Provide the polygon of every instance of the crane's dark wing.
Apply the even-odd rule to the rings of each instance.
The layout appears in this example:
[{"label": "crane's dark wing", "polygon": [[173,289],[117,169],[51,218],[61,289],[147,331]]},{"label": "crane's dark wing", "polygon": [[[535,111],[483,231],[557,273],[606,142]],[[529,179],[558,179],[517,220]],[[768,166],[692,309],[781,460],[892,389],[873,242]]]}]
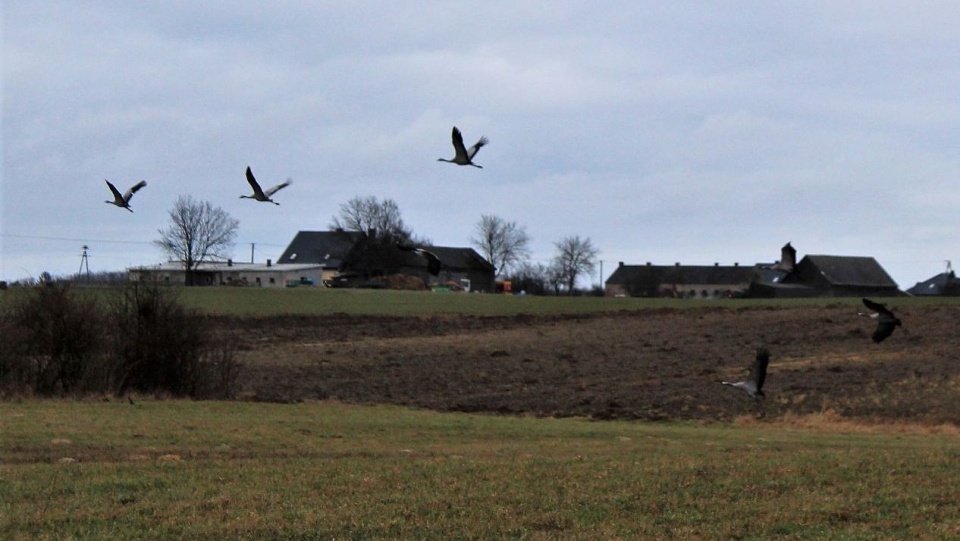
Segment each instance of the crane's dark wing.
[{"label": "crane's dark wing", "polygon": [[250,167],[248,166],[246,169],[246,178],[253,190],[255,195],[260,196],[264,195],[262,190],[260,186],[253,175]]},{"label": "crane's dark wing", "polygon": [[105,179],[106,183],[113,195],[116,202],[120,203],[124,200],[123,195],[119,191],[112,183]]},{"label": "crane's dark wing", "polygon": [[147,185],[146,181],[141,180],[130,188],[124,195],[124,200],[128,202],[132,197],[134,193],[135,193]]},{"label": "crane's dark wing", "polygon": [[441,269],[442,264],[438,256],[433,253],[423,249],[405,245],[398,242],[396,245],[400,250],[404,251],[413,252],[427,260],[427,268],[429,273],[434,276],[438,275]]},{"label": "crane's dark wing", "polygon": [[881,314],[888,314],[892,315],[892,313],[888,310],[884,304],[878,303],[866,298],[863,298],[862,301],[864,305],[868,308],[877,312]]},{"label": "crane's dark wing", "polygon": [[463,140],[462,134],[458,128],[455,125],[452,130],[452,142],[455,149],[455,160],[465,160],[469,159]]},{"label": "crane's dark wing", "polygon": [[750,370],[750,380],[754,381],[756,387],[756,391],[761,391],[766,377],[767,368],[769,361],[769,351],[765,348],[758,348],[755,360]]},{"label": "crane's dark wing", "polygon": [[896,322],[892,321],[881,321],[878,325],[872,336],[872,339],[876,344],[881,342],[892,334],[896,326]]},{"label": "crane's dark wing", "polygon": [[438,256],[437,256],[431,252],[422,249],[418,251],[422,255],[427,259],[427,265],[428,271],[431,275],[438,276],[440,272],[441,268],[441,262]]}]

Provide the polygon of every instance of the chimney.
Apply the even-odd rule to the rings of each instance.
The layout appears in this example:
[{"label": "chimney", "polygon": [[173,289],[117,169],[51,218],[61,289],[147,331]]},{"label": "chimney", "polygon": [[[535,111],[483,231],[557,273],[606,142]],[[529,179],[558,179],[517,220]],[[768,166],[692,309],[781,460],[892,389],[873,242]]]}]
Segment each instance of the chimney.
[{"label": "chimney", "polygon": [[228,259],[227,261],[227,265],[228,267],[232,267],[233,266],[233,262],[232,259]]},{"label": "chimney", "polygon": [[272,265],[272,261],[271,259],[267,259],[266,261],[266,265],[267,267],[271,267]]},{"label": "chimney", "polygon": [[716,261],[714,264],[715,267],[718,267],[719,265],[718,261],[717,263]]},{"label": "chimney", "polygon": [[739,265],[739,263],[738,262],[734,262],[734,267],[738,267]]},{"label": "chimney", "polygon": [[652,265],[651,262],[647,261],[646,264],[646,266],[650,266]]},{"label": "chimney", "polygon": [[679,267],[680,266],[680,262],[675,262],[675,266]]},{"label": "chimney", "polygon": [[624,264],[621,260],[619,263],[619,267],[623,267],[624,265]]}]

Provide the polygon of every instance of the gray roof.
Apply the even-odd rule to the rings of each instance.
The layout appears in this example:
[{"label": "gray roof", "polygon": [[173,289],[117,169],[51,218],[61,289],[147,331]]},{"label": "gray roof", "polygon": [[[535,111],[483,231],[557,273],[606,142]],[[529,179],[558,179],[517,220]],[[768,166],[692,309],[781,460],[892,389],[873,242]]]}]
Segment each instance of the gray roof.
[{"label": "gray roof", "polygon": [[894,281],[873,257],[814,255],[807,255],[800,265],[812,265],[832,286],[843,286],[898,287]]},{"label": "gray roof", "polygon": [[723,285],[743,285],[748,283],[754,278],[755,270],[752,266],[731,266],[709,265],[696,266],[684,265],[663,266],[655,265],[620,265],[605,282],[609,284],[620,284],[643,283],[655,281],[661,284],[700,284]]},{"label": "gray roof", "polygon": [[424,248],[435,254],[440,260],[443,267],[449,269],[457,269],[461,270],[474,269],[495,271],[494,266],[472,248],[466,247],[447,247],[431,246]]},{"label": "gray roof", "polygon": [[922,282],[919,282],[914,286],[908,289],[908,293],[919,296],[926,295],[942,295],[949,286],[955,284],[960,285],[960,280],[956,279],[955,272],[951,271],[938,274]]},{"label": "gray roof", "polygon": [[[248,263],[242,262],[210,261],[197,264],[196,271],[203,272],[290,272],[317,269],[321,269],[322,265],[313,263],[285,264]],[[136,272],[173,271],[184,271],[184,264],[180,261],[169,261],[164,264],[149,266],[132,267],[127,270]]]},{"label": "gray roof", "polygon": [[351,231],[335,230],[333,231],[299,231],[277,261],[278,264],[295,263],[306,263],[321,264],[326,268],[338,268],[357,241],[365,236],[364,233]]}]

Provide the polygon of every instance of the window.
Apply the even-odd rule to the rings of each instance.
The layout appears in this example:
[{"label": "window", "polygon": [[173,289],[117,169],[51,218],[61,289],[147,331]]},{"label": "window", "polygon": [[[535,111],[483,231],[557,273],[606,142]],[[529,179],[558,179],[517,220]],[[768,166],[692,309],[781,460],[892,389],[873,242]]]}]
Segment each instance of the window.
[{"label": "window", "polygon": [[274,277],[270,277],[269,279],[269,283],[272,284],[276,283],[275,282],[275,278]]}]

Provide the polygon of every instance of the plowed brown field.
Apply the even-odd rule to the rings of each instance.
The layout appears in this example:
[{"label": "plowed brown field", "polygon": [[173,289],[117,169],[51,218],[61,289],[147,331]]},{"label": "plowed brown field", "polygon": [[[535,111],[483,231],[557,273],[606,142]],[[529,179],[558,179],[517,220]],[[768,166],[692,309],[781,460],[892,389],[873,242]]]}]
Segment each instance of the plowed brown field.
[{"label": "plowed brown field", "polygon": [[[870,340],[874,322],[856,316],[849,305],[836,304],[823,307],[662,309],[570,316],[547,315],[398,317],[333,315],[256,318],[216,318],[216,324],[239,345],[239,356],[246,366],[242,382],[243,393],[251,399],[289,401],[308,399],[334,399],[354,403],[389,403],[440,410],[602,418],[681,419],[717,420],[757,414],[767,418],[831,411],[850,419],[931,423],[960,423],[960,306],[916,306],[897,311],[905,326],[880,345]],[[766,345],[771,353],[765,400],[758,404],[738,390],[718,384],[721,379],[744,379],[757,346]]]}]

